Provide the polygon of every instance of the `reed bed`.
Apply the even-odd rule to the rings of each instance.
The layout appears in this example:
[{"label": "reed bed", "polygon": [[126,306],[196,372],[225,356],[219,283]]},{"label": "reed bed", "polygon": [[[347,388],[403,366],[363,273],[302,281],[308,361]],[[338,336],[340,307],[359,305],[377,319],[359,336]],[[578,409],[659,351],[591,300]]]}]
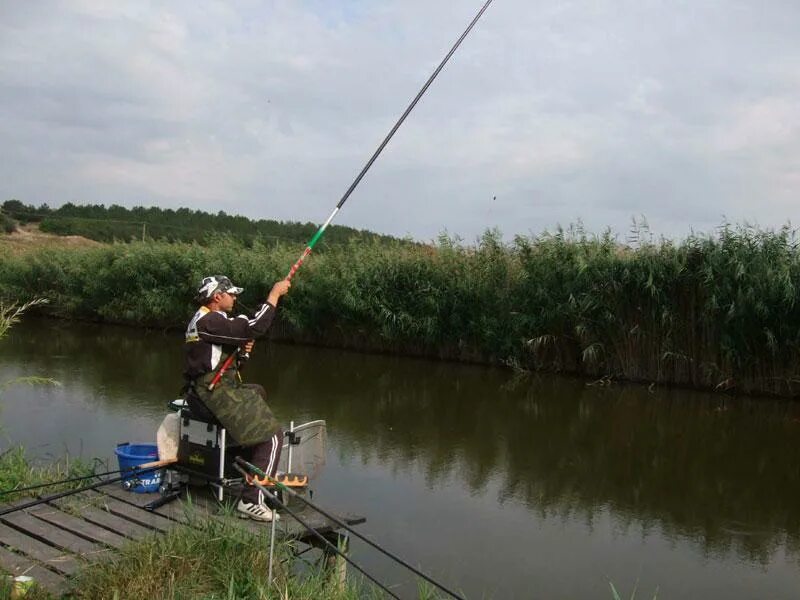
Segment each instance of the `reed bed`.
[{"label": "reed bed", "polygon": [[[330,249],[307,261],[283,307],[278,337],[331,345],[508,365],[524,370],[550,370],[599,377],[788,396],[797,396],[800,318],[796,305],[800,266],[795,232],[786,226],[776,232],[743,226],[723,226],[713,236],[691,235],[681,242],[663,241],[621,245],[613,235],[590,236],[577,227],[503,243],[499,234],[490,230],[472,247],[445,237],[430,245],[359,241]],[[272,282],[283,276],[302,248],[291,244],[245,246],[228,237],[220,237],[207,246],[155,242],[111,245],[4,257],[0,267],[0,293],[7,301],[46,296],[51,302],[44,310],[58,316],[163,327],[182,327],[193,310],[190,296],[201,276],[223,272],[246,289],[241,302],[251,307],[258,303]]]}]

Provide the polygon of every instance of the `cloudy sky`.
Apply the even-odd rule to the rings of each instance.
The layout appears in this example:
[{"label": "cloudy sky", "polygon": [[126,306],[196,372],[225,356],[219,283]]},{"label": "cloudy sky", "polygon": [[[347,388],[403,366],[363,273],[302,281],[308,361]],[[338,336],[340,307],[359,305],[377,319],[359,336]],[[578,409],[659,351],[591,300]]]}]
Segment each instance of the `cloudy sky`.
[{"label": "cloudy sky", "polygon": [[[800,5],[798,1],[496,0],[339,214],[338,223],[427,240],[445,230],[471,240],[488,227],[498,226],[507,237],[538,232],[581,219],[592,232],[610,227],[624,238],[632,218],[644,215],[655,233],[678,238],[691,230],[711,231],[725,219],[771,227],[798,220],[800,200]],[[222,210],[254,217],[322,222],[376,147],[480,6],[481,0],[301,0],[146,2],[10,0],[0,4],[0,200],[18,198],[27,203],[59,205],[66,201]]]}]

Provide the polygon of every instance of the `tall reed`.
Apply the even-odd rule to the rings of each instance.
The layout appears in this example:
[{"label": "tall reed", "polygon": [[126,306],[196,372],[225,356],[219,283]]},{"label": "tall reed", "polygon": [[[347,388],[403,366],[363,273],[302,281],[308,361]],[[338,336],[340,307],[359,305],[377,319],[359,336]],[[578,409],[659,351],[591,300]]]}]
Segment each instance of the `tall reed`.
[{"label": "tall reed", "polygon": [[[503,243],[498,232],[489,231],[472,247],[445,237],[428,246],[358,240],[329,250],[307,262],[282,310],[281,337],[335,345],[484,362],[625,379],[794,396],[798,393],[798,364],[800,344],[800,314],[795,307],[800,271],[795,232],[786,227],[776,232],[726,224],[713,236],[691,235],[683,241],[644,241],[633,247],[620,244],[613,235],[590,236],[577,227]],[[300,248],[285,244],[244,246],[231,238],[221,237],[208,246],[151,242],[6,256],[0,265],[0,294],[8,300],[42,296],[52,300],[47,311],[62,316],[156,326],[181,326],[192,311],[190,297],[202,275],[224,272],[246,289],[241,301],[250,306],[259,302],[272,282],[284,275]]]}]

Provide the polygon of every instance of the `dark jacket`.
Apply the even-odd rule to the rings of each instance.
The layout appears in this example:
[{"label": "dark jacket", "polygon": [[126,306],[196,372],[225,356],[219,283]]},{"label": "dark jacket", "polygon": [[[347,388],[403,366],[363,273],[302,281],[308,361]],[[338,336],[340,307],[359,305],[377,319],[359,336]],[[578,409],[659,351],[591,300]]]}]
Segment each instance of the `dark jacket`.
[{"label": "dark jacket", "polygon": [[189,323],[186,334],[184,377],[188,381],[192,381],[205,374],[215,370],[220,366],[221,360],[249,340],[264,336],[272,323],[276,312],[276,307],[269,303],[264,303],[252,318],[242,315],[230,319],[224,312],[212,311],[203,306],[197,311]]}]

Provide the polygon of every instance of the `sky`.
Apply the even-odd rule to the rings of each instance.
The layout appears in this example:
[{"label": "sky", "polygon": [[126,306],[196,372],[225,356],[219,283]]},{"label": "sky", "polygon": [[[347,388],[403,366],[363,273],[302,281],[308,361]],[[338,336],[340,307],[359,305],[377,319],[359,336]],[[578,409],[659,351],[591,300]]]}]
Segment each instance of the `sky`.
[{"label": "sky", "polygon": [[[472,241],[488,228],[498,227],[507,239],[581,222],[592,233],[610,229],[624,239],[634,219],[647,221],[653,234],[677,239],[691,232],[712,232],[725,221],[774,228],[796,220],[800,199],[800,3],[795,0],[728,1],[584,0],[496,0],[414,110],[337,216],[336,223],[427,241],[444,232]],[[354,0],[170,1],[37,0],[0,2],[0,201],[16,197],[27,204],[58,206],[66,202],[194,208],[271,219],[322,222],[441,59],[481,6],[481,0]]]}]

